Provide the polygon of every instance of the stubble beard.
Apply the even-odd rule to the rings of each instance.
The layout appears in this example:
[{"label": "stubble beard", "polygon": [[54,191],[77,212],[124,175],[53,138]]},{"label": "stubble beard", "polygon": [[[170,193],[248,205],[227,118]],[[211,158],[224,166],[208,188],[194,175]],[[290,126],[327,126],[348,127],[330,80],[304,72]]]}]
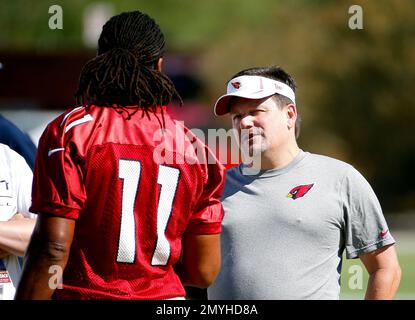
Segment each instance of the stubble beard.
[{"label": "stubble beard", "polygon": [[259,129],[255,129],[253,130],[242,130],[240,135],[239,146],[242,153],[244,159],[251,159],[260,157],[268,148],[268,144],[263,132],[263,130]]}]

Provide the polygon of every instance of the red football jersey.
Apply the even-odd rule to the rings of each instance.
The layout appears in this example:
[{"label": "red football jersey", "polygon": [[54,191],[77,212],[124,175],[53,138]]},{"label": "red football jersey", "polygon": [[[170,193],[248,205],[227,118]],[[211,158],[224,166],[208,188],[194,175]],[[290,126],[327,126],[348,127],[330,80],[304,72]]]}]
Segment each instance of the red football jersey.
[{"label": "red football jersey", "polygon": [[161,107],[155,112],[139,112],[127,120],[126,115],[110,107],[89,106],[89,108],[79,107],[66,112],[48,125],[40,140],[35,167],[31,211],[46,213],[77,220],[69,259],[63,275],[63,288],[55,291],[55,298],[84,299],[162,299],[185,296],[185,291],[173,268],[181,254],[181,241],[184,233],[207,234],[220,233],[223,214],[220,198],[224,184],[224,169],[211,152],[193,133],[179,122],[172,120],[164,110],[165,126],[162,130]]}]

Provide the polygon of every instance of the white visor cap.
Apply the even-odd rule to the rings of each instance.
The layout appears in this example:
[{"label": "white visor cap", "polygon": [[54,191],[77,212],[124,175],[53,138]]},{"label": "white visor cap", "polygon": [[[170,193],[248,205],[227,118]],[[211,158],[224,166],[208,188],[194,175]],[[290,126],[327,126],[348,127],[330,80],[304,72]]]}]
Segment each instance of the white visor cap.
[{"label": "white visor cap", "polygon": [[214,113],[218,116],[226,114],[230,111],[229,104],[230,97],[240,97],[250,99],[260,99],[271,96],[277,93],[290,99],[295,105],[295,93],[287,84],[266,77],[256,76],[239,76],[229,81],[227,85],[227,93],[219,98],[215,104],[214,109]]}]

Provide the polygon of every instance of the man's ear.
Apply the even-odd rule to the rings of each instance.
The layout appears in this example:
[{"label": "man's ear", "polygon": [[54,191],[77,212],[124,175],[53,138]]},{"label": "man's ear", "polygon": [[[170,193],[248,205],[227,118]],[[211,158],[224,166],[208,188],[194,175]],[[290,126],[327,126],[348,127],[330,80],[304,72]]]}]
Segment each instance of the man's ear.
[{"label": "man's ear", "polygon": [[157,62],[156,65],[156,70],[161,72],[162,68],[163,59],[164,58],[160,57]]},{"label": "man's ear", "polygon": [[297,119],[297,110],[295,105],[291,103],[286,106],[287,123],[288,129],[295,128],[295,124]]}]

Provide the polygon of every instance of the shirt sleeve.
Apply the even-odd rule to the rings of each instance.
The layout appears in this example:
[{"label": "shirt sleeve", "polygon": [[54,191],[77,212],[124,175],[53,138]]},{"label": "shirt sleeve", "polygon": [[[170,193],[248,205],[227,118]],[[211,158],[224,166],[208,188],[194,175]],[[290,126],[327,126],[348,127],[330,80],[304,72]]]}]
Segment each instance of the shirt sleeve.
[{"label": "shirt sleeve", "polygon": [[373,190],[367,181],[355,168],[351,167],[344,178],[342,184],[342,200],[345,223],[345,241],[346,257],[349,259],[356,258],[360,255],[374,251],[382,247],[395,243],[395,241],[390,232],[382,211],[380,204]]},{"label": "shirt sleeve", "polygon": [[186,232],[194,234],[217,234],[221,232],[221,226],[224,215],[224,211],[220,199],[221,198],[225,182],[225,168],[216,158],[206,146],[207,153],[209,153],[208,159],[214,159],[214,163],[206,165],[207,171],[206,175],[207,175],[202,193],[191,217]]},{"label": "shirt sleeve", "polygon": [[14,162],[15,178],[14,176],[16,189],[15,193],[17,196],[17,211],[23,215],[28,218],[35,218],[35,215],[29,211],[31,204],[31,195],[33,176],[32,171],[24,159],[20,155],[16,154],[15,156],[16,158]]},{"label": "shirt sleeve", "polygon": [[39,146],[35,166],[33,182],[32,199],[32,205],[29,211],[47,213],[67,218],[77,219],[86,199],[82,165],[82,158],[79,154],[77,145],[71,138],[70,133],[65,134],[64,128],[59,125],[59,117],[46,128],[39,141]]}]

